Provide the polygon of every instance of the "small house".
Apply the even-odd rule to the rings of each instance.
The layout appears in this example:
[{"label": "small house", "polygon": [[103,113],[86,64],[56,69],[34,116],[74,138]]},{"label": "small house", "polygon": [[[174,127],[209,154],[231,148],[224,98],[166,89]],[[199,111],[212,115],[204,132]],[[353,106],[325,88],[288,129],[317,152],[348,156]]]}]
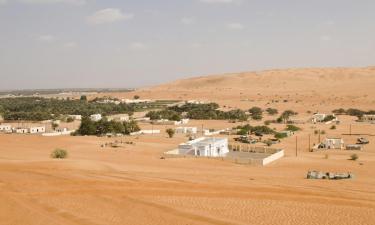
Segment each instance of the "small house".
[{"label": "small house", "polygon": [[364,123],[365,122],[375,123],[375,115],[363,115],[361,119]]},{"label": "small house", "polygon": [[6,132],[7,133],[12,131],[12,129],[11,125],[2,124],[1,126],[0,124],[0,132]]},{"label": "small house", "polygon": [[177,127],[176,129],[176,133],[179,134],[196,134],[197,132],[197,127]]},{"label": "small house", "polygon": [[15,133],[20,134],[25,134],[29,132],[30,131],[26,128],[15,128],[14,131]]},{"label": "small house", "polygon": [[45,133],[46,129],[45,127],[32,127],[29,129],[29,133],[32,134],[41,133]]},{"label": "small house", "polygon": [[102,115],[100,114],[94,114],[90,116],[90,118],[91,120],[96,122],[101,120],[102,119]]},{"label": "small house", "polygon": [[178,153],[182,155],[188,155],[206,157],[219,157],[226,156],[229,152],[228,143],[228,139],[226,138],[204,137],[202,137],[179,145],[178,148]]},{"label": "small house", "polygon": [[122,122],[129,121],[129,115],[127,114],[119,114],[115,115],[107,116],[108,121],[113,121]]},{"label": "small house", "polygon": [[323,144],[326,149],[344,149],[344,140],[342,138],[330,137],[331,138],[327,138],[323,141],[322,145]]},{"label": "small house", "polygon": [[68,118],[70,118],[74,120],[82,120],[82,116],[80,115],[68,115]]}]

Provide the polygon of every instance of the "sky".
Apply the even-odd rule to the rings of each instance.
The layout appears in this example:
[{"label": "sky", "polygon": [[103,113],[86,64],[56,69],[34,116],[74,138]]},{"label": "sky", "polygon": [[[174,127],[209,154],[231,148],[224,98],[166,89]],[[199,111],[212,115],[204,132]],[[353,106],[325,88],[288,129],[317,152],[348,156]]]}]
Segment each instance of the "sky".
[{"label": "sky", "polygon": [[369,0],[125,0],[0,0],[0,90],[19,89],[80,88],[133,88],[154,85],[178,79],[195,76],[270,69],[312,67],[362,67],[375,65],[375,0]]}]

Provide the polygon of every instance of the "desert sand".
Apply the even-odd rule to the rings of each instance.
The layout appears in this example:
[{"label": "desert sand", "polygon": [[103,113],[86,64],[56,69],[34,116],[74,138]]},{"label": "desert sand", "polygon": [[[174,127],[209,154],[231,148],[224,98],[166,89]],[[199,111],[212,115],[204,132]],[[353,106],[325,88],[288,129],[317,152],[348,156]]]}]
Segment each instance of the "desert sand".
[{"label": "desert sand", "polygon": [[[340,116],[341,123],[336,130],[329,130],[330,125],[309,123],[297,125],[304,129],[275,146],[286,149],[286,157],[264,167],[235,164],[217,159],[195,159],[191,158],[169,159],[159,159],[163,152],[173,149],[179,144],[187,140],[186,136],[180,134],[170,140],[165,133],[135,137],[110,138],[100,137],[47,137],[28,135],[12,135],[0,134],[0,225],[42,225],[50,224],[73,225],[125,225],[150,224],[154,225],[219,224],[283,224],[294,225],[333,224],[346,225],[375,223],[375,125],[355,122],[356,117]],[[132,93],[115,93],[107,94],[119,97],[130,97],[138,93],[142,98],[187,100],[194,99],[218,102],[224,108],[236,107],[245,109],[255,106],[291,109],[300,112],[299,118],[306,118],[308,110],[326,112],[339,107],[348,108],[375,109],[375,68],[347,69],[333,69],[293,69],[192,78],[154,87],[142,89]],[[370,142],[362,152],[356,152],[360,158],[356,161],[348,160],[353,152],[340,150],[308,152],[308,138],[310,134],[312,144],[317,142],[318,136],[313,134],[316,129],[326,130],[327,134],[322,136],[342,136],[346,143],[354,143],[358,135],[347,136],[350,124],[353,134],[362,133]],[[353,172],[356,178],[349,180],[305,180],[307,170],[316,170],[336,172]],[[206,128],[225,128],[237,125],[224,121],[191,121],[190,125],[199,127],[202,123]],[[55,147],[69,150],[69,158],[62,160],[50,159],[50,153]],[[133,145],[129,144],[122,148],[101,148],[101,144],[115,140],[134,141]],[[272,123],[271,127],[281,130],[285,125]],[[167,126],[153,127],[164,131]],[[142,124],[145,129],[150,125]],[[250,122],[255,125],[262,122]],[[298,141],[296,154],[296,136]]]}]

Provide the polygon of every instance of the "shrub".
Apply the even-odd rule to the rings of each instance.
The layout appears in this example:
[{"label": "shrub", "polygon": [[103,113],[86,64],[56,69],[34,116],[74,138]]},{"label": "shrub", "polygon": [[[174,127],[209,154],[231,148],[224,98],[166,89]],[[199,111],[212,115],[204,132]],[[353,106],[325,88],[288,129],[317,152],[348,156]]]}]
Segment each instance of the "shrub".
[{"label": "shrub", "polygon": [[357,154],[352,154],[350,157],[351,160],[355,161],[359,158]]},{"label": "shrub", "polygon": [[278,110],[274,108],[267,108],[266,111],[269,115],[274,115],[278,114]]},{"label": "shrub", "polygon": [[134,98],[135,99],[139,99],[141,97],[138,95],[134,95],[133,99]]},{"label": "shrub", "polygon": [[324,122],[326,122],[334,120],[336,117],[332,115],[329,115],[325,117],[323,121]]},{"label": "shrub", "polygon": [[66,121],[68,123],[74,122],[74,118],[70,117],[68,117]]},{"label": "shrub", "polygon": [[55,159],[62,159],[67,158],[68,154],[68,152],[66,150],[62,149],[56,149],[51,153],[51,157]]},{"label": "shrub", "polygon": [[341,114],[346,114],[346,110],[342,108],[338,108],[340,109],[336,109],[332,111],[334,114],[343,115]]},{"label": "shrub", "polygon": [[278,139],[282,139],[287,137],[287,134],[285,133],[277,133],[273,136]]},{"label": "shrub", "polygon": [[262,115],[263,111],[261,108],[257,107],[251,107],[253,108],[249,109],[249,113],[251,114],[252,119],[256,120],[260,120],[262,119]]},{"label": "shrub", "polygon": [[326,133],[323,129],[320,133],[323,135],[326,134]]},{"label": "shrub", "polygon": [[336,128],[335,124],[334,126],[333,124],[330,128],[331,130],[335,130]]},{"label": "shrub", "polygon": [[295,132],[300,130],[302,129],[294,125],[287,125],[286,130]]},{"label": "shrub", "polygon": [[175,130],[171,128],[167,128],[169,129],[166,129],[166,133],[168,134],[169,138],[172,138],[174,136],[175,132]]},{"label": "shrub", "polygon": [[271,124],[271,121],[270,120],[266,120],[265,122],[264,120],[264,124],[267,126]]}]

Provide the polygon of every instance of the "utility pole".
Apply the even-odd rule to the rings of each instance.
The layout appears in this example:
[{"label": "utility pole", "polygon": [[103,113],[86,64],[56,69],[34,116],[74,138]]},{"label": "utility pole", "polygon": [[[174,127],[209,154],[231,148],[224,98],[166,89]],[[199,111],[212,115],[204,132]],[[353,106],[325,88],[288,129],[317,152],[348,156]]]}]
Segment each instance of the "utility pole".
[{"label": "utility pole", "polygon": [[311,134],[309,134],[308,145],[308,150],[310,153],[311,147]]},{"label": "utility pole", "polygon": [[203,124],[201,125],[202,129],[201,127],[202,131],[202,136],[204,136]]},{"label": "utility pole", "polygon": [[298,150],[297,152],[298,146],[298,138],[296,135],[296,140],[295,153],[296,158],[298,155]]},{"label": "utility pole", "polygon": [[349,131],[350,137],[352,134],[352,124],[350,124]]},{"label": "utility pole", "polygon": [[319,132],[318,135],[319,133],[318,138],[318,142],[320,145],[321,141],[321,130],[319,128]]}]

